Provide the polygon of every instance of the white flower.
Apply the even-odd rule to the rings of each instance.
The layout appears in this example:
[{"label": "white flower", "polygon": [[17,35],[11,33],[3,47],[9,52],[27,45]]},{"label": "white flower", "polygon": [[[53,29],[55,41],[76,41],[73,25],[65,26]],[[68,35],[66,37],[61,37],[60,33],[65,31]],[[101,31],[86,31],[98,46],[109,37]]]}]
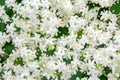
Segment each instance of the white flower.
[{"label": "white flower", "polygon": [[4,6],[0,6],[0,19],[4,20],[3,21],[4,23],[5,21],[5,23],[9,21],[9,17],[6,13],[4,9],[6,8]]}]

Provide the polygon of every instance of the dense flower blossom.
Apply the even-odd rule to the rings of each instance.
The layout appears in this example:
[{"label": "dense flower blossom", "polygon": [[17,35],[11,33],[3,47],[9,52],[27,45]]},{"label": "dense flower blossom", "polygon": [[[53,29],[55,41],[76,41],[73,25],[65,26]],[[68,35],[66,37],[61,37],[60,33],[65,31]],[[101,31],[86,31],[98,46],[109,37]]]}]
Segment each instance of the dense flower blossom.
[{"label": "dense flower blossom", "polygon": [[[19,3],[15,0],[5,0],[5,4],[0,7],[0,23],[6,26],[0,26],[0,80],[58,80],[73,80],[74,75],[76,80],[115,80],[119,79],[120,75],[120,30],[117,23],[118,19],[117,15],[113,14],[113,13],[110,9],[111,6],[117,2],[117,0],[19,0]],[[104,77],[106,79],[100,79]]]}]

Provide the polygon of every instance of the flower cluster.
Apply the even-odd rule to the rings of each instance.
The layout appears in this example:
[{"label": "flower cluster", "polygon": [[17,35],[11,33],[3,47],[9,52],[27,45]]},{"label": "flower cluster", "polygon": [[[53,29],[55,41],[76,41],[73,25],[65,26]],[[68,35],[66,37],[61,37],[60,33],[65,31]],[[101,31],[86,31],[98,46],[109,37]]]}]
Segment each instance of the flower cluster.
[{"label": "flower cluster", "polygon": [[117,15],[113,14],[113,13],[110,9],[111,6],[117,2],[117,0],[5,0],[4,4],[0,6],[0,79],[5,80],[115,80],[119,79],[120,75],[120,31],[118,23],[117,24],[118,19]]}]

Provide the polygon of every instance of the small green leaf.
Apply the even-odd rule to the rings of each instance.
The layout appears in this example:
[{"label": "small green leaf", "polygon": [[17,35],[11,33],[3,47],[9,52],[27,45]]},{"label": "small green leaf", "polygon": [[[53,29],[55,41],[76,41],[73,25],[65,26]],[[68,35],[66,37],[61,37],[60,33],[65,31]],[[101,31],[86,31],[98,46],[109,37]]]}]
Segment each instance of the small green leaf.
[{"label": "small green leaf", "polygon": [[12,53],[12,50],[15,50],[15,47],[12,43],[11,41],[10,43],[6,43],[2,48],[3,49],[5,53],[10,54]]},{"label": "small green leaf", "polygon": [[107,46],[105,44],[101,44],[96,47],[98,48],[105,48]]},{"label": "small green leaf", "polygon": [[5,7],[5,11],[8,16],[11,17],[15,14],[14,13],[12,9],[8,7]]},{"label": "small green leaf", "polygon": [[114,14],[120,14],[120,1],[117,3],[113,4],[110,8],[111,12],[112,10]]},{"label": "small green leaf", "polygon": [[6,26],[6,24],[1,22],[0,23],[0,30],[1,32],[5,32]]},{"label": "small green leaf", "polygon": [[55,36],[55,38],[59,38],[64,35],[66,36],[70,34],[69,33],[68,27],[59,27],[58,30],[57,36]]},{"label": "small green leaf", "polygon": [[5,0],[0,0],[0,4],[2,7],[5,3]]},{"label": "small green leaf", "polygon": [[53,50],[47,50],[46,54],[49,56],[50,56],[54,55],[55,49]]},{"label": "small green leaf", "polygon": [[87,5],[89,9],[89,10],[95,8],[96,7],[100,7],[100,5],[95,3],[93,3],[90,1],[89,0]]},{"label": "small green leaf", "polygon": [[75,13],[76,16],[81,17],[82,17],[82,12],[78,13]]},{"label": "small green leaf", "polygon": [[63,61],[67,64],[71,64],[71,61],[74,59],[70,58],[72,59],[67,58],[63,58]]},{"label": "small green leaf", "polygon": [[17,4],[21,3],[23,1],[21,0],[16,0]]},{"label": "small green leaf", "polygon": [[107,75],[108,74],[113,71],[111,69],[110,67],[104,67],[103,73]]},{"label": "small green leaf", "polygon": [[14,65],[19,65],[24,66],[24,63],[22,58],[20,57],[19,56],[16,60],[15,58]]},{"label": "small green leaf", "polygon": [[85,62],[85,58],[82,54],[80,57],[80,58],[81,61]]},{"label": "small green leaf", "polygon": [[17,27],[14,28],[16,28],[15,32],[20,33],[21,28]]},{"label": "small green leaf", "polygon": [[45,53],[46,53],[47,56],[51,56],[55,54],[54,53],[56,49],[55,45],[50,45]]},{"label": "small green leaf", "polygon": [[81,39],[83,32],[83,30],[79,30],[77,33],[77,39]]},{"label": "small green leaf", "polygon": [[76,80],[77,77],[81,79],[80,80],[82,79],[80,78],[89,77],[89,74],[88,76],[86,72],[81,72],[80,70],[78,71],[77,72],[77,73],[72,75],[70,79],[68,80]]},{"label": "small green leaf", "polygon": [[44,76],[40,79],[38,80],[49,80]]},{"label": "small green leaf", "polygon": [[53,74],[58,76],[62,76],[60,75],[62,74],[57,71],[56,70]]},{"label": "small green leaf", "polygon": [[35,60],[39,60],[39,56],[40,57],[42,53],[40,48],[38,46],[36,49],[36,56]]},{"label": "small green leaf", "polygon": [[98,78],[101,80],[108,80],[108,78],[103,74]]}]

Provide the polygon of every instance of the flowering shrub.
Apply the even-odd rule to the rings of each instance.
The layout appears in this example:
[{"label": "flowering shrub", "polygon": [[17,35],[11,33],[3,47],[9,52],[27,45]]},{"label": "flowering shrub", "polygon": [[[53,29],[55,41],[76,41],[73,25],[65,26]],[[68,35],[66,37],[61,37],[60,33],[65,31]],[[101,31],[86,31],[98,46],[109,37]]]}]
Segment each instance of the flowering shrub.
[{"label": "flowering shrub", "polygon": [[118,0],[0,0],[0,80],[118,80],[120,76],[120,30],[119,25],[120,27],[120,22],[119,9],[120,5]]}]

